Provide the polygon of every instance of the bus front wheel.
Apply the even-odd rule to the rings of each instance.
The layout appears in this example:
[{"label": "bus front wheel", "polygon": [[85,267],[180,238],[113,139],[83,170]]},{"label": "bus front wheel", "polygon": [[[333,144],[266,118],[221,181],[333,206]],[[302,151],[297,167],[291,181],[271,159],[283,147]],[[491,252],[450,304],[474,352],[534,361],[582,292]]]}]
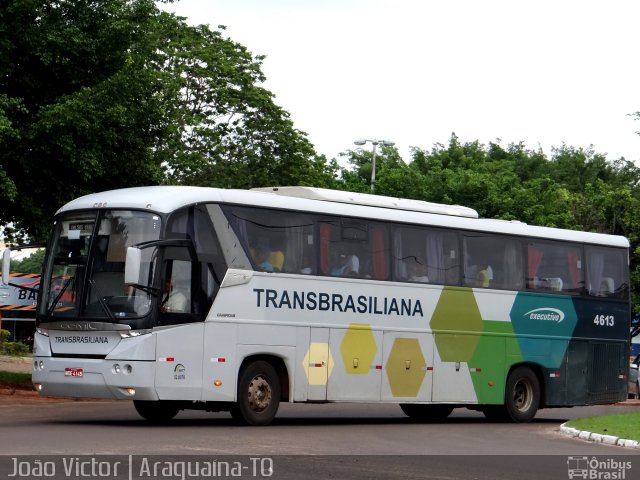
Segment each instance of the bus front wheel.
[{"label": "bus front wheel", "polygon": [[263,426],[271,423],[277,412],[280,400],[280,384],[278,376],[273,366],[265,361],[256,361],[246,366],[239,377],[237,403],[230,411],[233,418],[243,423],[254,426]]},{"label": "bus front wheel", "polygon": [[137,412],[145,419],[152,422],[165,422],[174,418],[180,410],[180,409],[175,403],[167,401],[151,401],[133,400],[134,406]]},{"label": "bus front wheel", "polygon": [[507,380],[505,396],[505,409],[509,419],[517,423],[523,423],[531,421],[535,416],[540,405],[540,400],[541,392],[540,383],[535,373],[528,367],[521,366],[514,369],[510,374]]}]

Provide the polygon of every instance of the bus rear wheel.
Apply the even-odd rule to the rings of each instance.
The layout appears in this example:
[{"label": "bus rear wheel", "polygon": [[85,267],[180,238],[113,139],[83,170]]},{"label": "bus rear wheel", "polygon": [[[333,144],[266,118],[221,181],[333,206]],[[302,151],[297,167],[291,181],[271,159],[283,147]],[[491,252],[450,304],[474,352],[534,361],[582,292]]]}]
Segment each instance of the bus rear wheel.
[{"label": "bus rear wheel", "polygon": [[238,384],[237,404],[232,407],[231,414],[233,418],[245,424],[255,426],[264,426],[272,422],[278,410],[281,392],[279,380],[277,373],[271,364],[265,361],[256,361],[246,366],[241,373]]},{"label": "bus rear wheel", "polygon": [[151,401],[133,400],[134,406],[137,412],[145,419],[152,422],[165,422],[174,418],[181,409],[174,403],[169,401]]},{"label": "bus rear wheel", "polygon": [[507,380],[505,396],[505,413],[511,421],[518,423],[525,423],[531,421],[535,416],[540,405],[540,400],[541,392],[540,383],[535,373],[528,367],[521,366],[514,369],[510,374]]},{"label": "bus rear wheel", "polygon": [[410,418],[421,421],[438,421],[447,418],[453,410],[454,406],[443,404],[400,404],[402,411]]}]

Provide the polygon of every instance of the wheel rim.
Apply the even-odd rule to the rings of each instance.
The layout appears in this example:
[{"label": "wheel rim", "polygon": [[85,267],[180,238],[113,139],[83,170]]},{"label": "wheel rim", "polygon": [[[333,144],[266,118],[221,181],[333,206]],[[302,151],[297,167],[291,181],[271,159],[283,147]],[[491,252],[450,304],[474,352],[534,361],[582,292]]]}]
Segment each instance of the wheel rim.
[{"label": "wheel rim", "polygon": [[533,396],[533,388],[530,381],[524,379],[520,379],[514,387],[513,396],[513,405],[515,409],[521,412],[525,412],[529,410],[532,404]]},{"label": "wheel rim", "polygon": [[250,381],[248,392],[248,403],[252,411],[257,412],[262,412],[270,406],[272,398],[272,391],[269,382],[262,376],[256,376]]}]

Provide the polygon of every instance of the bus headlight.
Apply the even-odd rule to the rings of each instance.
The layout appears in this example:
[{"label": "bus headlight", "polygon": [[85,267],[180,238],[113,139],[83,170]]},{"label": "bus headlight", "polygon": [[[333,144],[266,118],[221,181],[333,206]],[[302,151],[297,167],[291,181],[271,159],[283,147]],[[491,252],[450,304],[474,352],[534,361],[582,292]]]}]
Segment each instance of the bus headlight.
[{"label": "bus headlight", "polygon": [[120,364],[115,364],[112,366],[112,370],[114,374],[118,374],[122,373],[126,375],[132,374],[133,368],[130,364],[126,364],[121,366]]},{"label": "bus headlight", "polygon": [[140,330],[135,330],[121,331],[120,334],[121,338],[131,338],[143,335],[149,334],[153,331],[150,329],[144,329]]}]

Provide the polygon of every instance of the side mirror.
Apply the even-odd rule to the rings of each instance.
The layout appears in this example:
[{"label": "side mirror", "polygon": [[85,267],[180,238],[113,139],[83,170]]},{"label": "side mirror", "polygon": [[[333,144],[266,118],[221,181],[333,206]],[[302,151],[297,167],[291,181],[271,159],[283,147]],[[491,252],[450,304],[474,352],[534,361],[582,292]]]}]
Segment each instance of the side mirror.
[{"label": "side mirror", "polygon": [[141,251],[138,247],[127,247],[124,277],[124,281],[125,285],[136,285],[140,284],[141,258]]},{"label": "side mirror", "polygon": [[10,270],[10,264],[11,256],[10,258],[11,251],[8,249],[4,249],[2,257],[2,285],[7,286],[9,282]]}]

